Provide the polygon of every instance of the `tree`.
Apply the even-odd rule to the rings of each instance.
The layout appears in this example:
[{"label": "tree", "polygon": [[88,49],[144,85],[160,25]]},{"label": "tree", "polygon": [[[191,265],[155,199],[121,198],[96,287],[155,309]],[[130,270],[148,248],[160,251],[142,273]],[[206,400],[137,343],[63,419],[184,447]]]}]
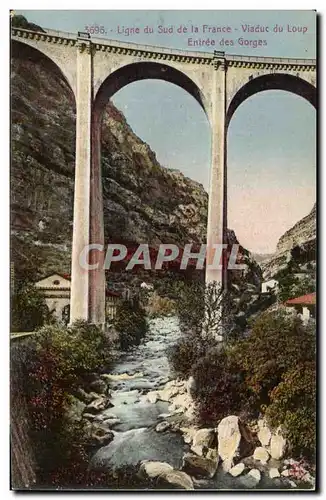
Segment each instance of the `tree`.
[{"label": "tree", "polygon": [[234,313],[235,309],[232,303],[232,297],[230,292],[223,290],[221,286],[216,282],[212,282],[207,284],[198,281],[190,283],[179,282],[178,298],[176,304],[176,309],[183,331],[187,332],[191,332],[206,338],[217,338],[217,336],[223,334],[227,335],[234,326]]},{"label": "tree", "polygon": [[44,297],[40,291],[36,289],[33,285],[21,283],[14,292],[11,303],[11,331],[15,332],[26,331],[33,331],[51,320],[51,314],[45,302]]}]

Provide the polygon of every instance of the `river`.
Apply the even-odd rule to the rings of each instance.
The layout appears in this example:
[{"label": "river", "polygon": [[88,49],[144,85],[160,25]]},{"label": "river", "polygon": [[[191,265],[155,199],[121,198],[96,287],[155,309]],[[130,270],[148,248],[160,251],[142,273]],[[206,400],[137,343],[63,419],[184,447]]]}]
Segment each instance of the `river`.
[{"label": "river", "polygon": [[[114,439],[110,444],[99,449],[92,459],[92,465],[117,468],[126,465],[136,464],[142,460],[156,460],[169,463],[175,468],[181,468],[183,454],[190,449],[179,433],[167,431],[159,433],[155,431],[155,426],[167,416],[169,403],[158,401],[154,404],[147,401],[145,394],[150,390],[162,388],[172,377],[167,357],[167,349],[173,345],[181,334],[176,318],[170,317],[162,319],[151,320],[149,332],[142,344],[126,353],[120,354],[114,367],[110,382],[112,407],[102,412],[102,420],[109,419],[112,423],[110,427],[114,433]],[[243,484],[239,478],[234,478],[219,468],[213,479],[196,481],[194,487],[204,489],[244,489]],[[280,488],[269,477],[264,475],[257,488]]]}]

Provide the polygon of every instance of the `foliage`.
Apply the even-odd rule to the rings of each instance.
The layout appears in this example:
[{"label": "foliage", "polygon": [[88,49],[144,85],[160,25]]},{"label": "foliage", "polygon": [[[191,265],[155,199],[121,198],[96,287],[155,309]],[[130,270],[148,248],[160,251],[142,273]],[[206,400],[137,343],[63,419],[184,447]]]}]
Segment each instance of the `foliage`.
[{"label": "foliage", "polygon": [[250,392],[252,410],[259,412],[263,405],[268,405],[270,401],[270,391],[280,383],[284,374],[298,364],[315,360],[315,334],[313,326],[305,326],[298,317],[282,310],[262,313],[254,322],[249,337],[239,340],[229,352],[239,369],[245,373],[245,380],[246,386]]},{"label": "foliage", "polygon": [[81,423],[69,420],[68,411],[70,404],[70,393],[76,388],[80,386],[83,378],[95,371],[100,371],[107,367],[111,359],[110,346],[104,333],[94,325],[79,321],[69,328],[58,326],[47,326],[42,328],[29,340],[24,358],[21,392],[25,395],[28,411],[29,432],[33,446],[33,451],[38,463],[39,473],[39,480],[43,485],[73,483],[78,482],[77,471],[81,470],[85,478],[87,458],[87,450],[85,446],[85,429]]},{"label": "foliage", "polygon": [[238,338],[223,344],[216,341],[213,337],[190,333],[183,336],[169,354],[169,360],[176,374],[184,378],[194,376],[194,395],[198,417],[202,425],[216,425],[221,418],[234,413],[244,417],[256,418],[261,413],[265,413],[273,426],[283,425],[293,446],[294,452],[308,454],[314,452],[315,438],[315,365],[316,345],[314,324],[310,322],[306,325],[295,315],[281,309],[266,311],[258,316],[251,324],[251,331],[246,337]]},{"label": "foliage", "polygon": [[206,285],[198,280],[193,282],[179,282],[179,288],[177,294],[176,309],[183,331],[199,334],[203,333],[207,337],[214,337],[220,333],[222,325],[224,330],[228,330],[233,324],[233,314],[231,296],[229,292],[223,290],[217,282],[212,282]]},{"label": "foliage", "polygon": [[171,315],[175,312],[175,302],[167,297],[161,297],[154,292],[149,296],[146,308],[148,312],[150,317],[152,318]]},{"label": "foliage", "polygon": [[296,273],[296,271],[290,263],[286,268],[280,271],[275,278],[279,281],[279,289],[278,296],[280,301],[284,302],[289,299],[300,296],[315,292],[316,288],[315,278],[309,274],[304,275],[303,277],[299,277]]},{"label": "foliage", "polygon": [[190,333],[181,337],[173,347],[168,350],[168,356],[169,362],[176,376],[185,379],[191,375],[192,369],[198,359],[204,356],[207,343],[198,335]]},{"label": "foliage", "polygon": [[146,312],[137,299],[133,299],[132,301],[121,301],[117,307],[116,316],[114,320],[114,325],[120,336],[120,345],[122,349],[128,349],[132,346],[139,344],[141,340],[146,334],[148,330],[148,326],[146,318]]},{"label": "foliage", "polygon": [[16,332],[26,332],[33,331],[42,326],[47,322],[51,321],[51,315],[45,302],[43,295],[34,286],[23,283],[18,285],[13,295],[11,305],[11,331]]},{"label": "foliage", "polygon": [[286,430],[286,433],[296,455],[315,455],[316,431],[316,367],[313,361],[299,364],[286,372],[282,377],[282,381],[270,392],[270,399],[271,403],[266,410],[266,417],[274,427],[282,424]]},{"label": "foliage", "polygon": [[195,380],[195,389],[194,396],[197,402],[197,413],[200,420],[206,424],[215,426],[219,420],[230,414],[243,414],[246,408],[247,402],[247,391],[244,382],[243,374],[234,366],[232,358],[224,348],[220,345],[207,351],[207,354],[199,359],[195,364],[191,372]]}]

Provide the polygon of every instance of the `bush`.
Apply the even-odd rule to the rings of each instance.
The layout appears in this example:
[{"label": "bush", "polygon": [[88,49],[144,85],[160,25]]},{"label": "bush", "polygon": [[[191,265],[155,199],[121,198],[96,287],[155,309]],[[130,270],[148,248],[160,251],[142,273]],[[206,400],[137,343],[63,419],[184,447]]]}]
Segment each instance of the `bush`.
[{"label": "bush", "polygon": [[30,285],[22,284],[15,292],[12,298],[11,305],[11,332],[27,332],[36,330],[51,320],[51,315],[48,309],[43,296],[34,286]]},{"label": "bush", "polygon": [[192,369],[197,360],[205,354],[205,348],[203,340],[198,335],[190,334],[187,336],[182,336],[174,346],[167,351],[169,362],[173,371],[176,376],[184,379],[188,378],[191,374]]},{"label": "bush", "polygon": [[281,310],[262,313],[255,321],[247,338],[235,340],[225,345],[214,343],[212,339],[203,340],[200,336],[183,337],[170,355],[171,364],[178,375],[185,377],[194,376],[194,393],[198,418],[202,424],[216,426],[219,420],[230,414],[235,413],[243,417],[257,418],[260,413],[265,413],[272,426],[282,426],[287,434],[296,454],[312,455],[315,450],[315,399],[316,395],[315,380],[316,362],[315,364],[316,344],[314,324],[304,325],[298,317]]},{"label": "bush", "polygon": [[146,312],[137,299],[132,300],[134,301],[122,301],[118,306],[116,316],[114,320],[114,326],[119,333],[120,347],[126,350],[135,345],[139,345],[140,341],[146,334],[148,330],[148,326],[146,318]]},{"label": "bush", "polygon": [[299,318],[282,310],[278,310],[270,312],[264,312],[254,321],[250,334],[247,338],[238,341],[230,353],[239,370],[245,373],[245,380],[251,399],[251,405],[254,411],[258,412],[270,403],[270,393],[282,380],[284,374],[298,364],[308,361],[315,361],[315,333],[312,326],[305,326]]},{"label": "bush", "polygon": [[110,345],[103,332],[95,326],[79,321],[70,328],[55,326],[45,326],[29,340],[22,358],[23,363],[22,386],[21,390],[25,397],[28,410],[29,433],[33,447],[33,451],[36,458],[39,472],[39,482],[46,486],[55,484],[66,485],[78,484],[78,474],[85,474],[88,466],[85,444],[85,430],[82,423],[69,420],[68,414],[71,398],[70,394],[82,384],[82,380],[91,372],[104,370],[111,361]]},{"label": "bush", "polygon": [[293,452],[297,455],[307,455],[313,458],[315,454],[316,434],[316,367],[314,362],[307,362],[288,370],[283,376],[283,380],[270,392],[270,399],[271,403],[266,410],[266,416],[271,425],[275,427],[281,425],[285,428],[287,437],[290,441],[293,448]]},{"label": "bush", "polygon": [[244,414],[247,407],[246,391],[243,374],[233,365],[232,359],[221,345],[212,349],[193,366],[192,373],[195,380],[195,390],[194,395],[197,405],[197,414],[200,421],[206,425],[211,425],[216,426],[219,421],[226,416],[232,414]]},{"label": "bush", "polygon": [[204,332],[206,337],[214,338],[218,334],[220,334],[222,325],[224,329],[229,330],[234,324],[234,320],[231,296],[229,292],[223,290],[216,281],[207,284],[197,281],[189,283],[180,282],[178,288],[178,293],[176,303],[176,311],[180,321],[181,329],[186,333],[191,332],[200,335]]}]

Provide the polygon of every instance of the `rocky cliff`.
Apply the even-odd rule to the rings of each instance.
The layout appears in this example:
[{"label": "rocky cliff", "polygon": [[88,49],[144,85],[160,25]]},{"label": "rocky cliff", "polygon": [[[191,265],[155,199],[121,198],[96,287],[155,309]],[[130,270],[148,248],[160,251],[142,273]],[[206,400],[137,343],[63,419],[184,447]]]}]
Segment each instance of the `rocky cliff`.
[{"label": "rocky cliff", "polygon": [[[35,279],[51,271],[70,272],[71,245],[72,237],[75,133],[75,106],[73,94],[56,67],[44,63],[40,56],[32,57],[30,53],[14,46],[12,52],[11,88],[12,126],[11,204],[12,257],[17,275],[25,274],[29,279]],[[182,247],[187,243],[204,243],[206,235],[208,196],[202,185],[184,176],[181,172],[162,167],[148,144],[135,135],[121,112],[110,101],[105,108],[102,130],[102,165],[105,235],[106,242],[123,242],[130,246],[145,242],[155,249],[161,243],[174,243]],[[260,269],[251,258],[249,252],[241,249],[255,282],[260,281]],[[233,232],[228,233],[231,243],[238,242]]]},{"label": "rocky cliff", "polygon": [[263,269],[264,277],[268,278],[273,276],[282,269],[286,267],[291,260],[295,261],[302,270],[309,269],[314,270],[316,261],[316,203],[310,213],[299,221],[291,228],[282,235],[278,242],[276,252],[271,259],[261,264]]}]

